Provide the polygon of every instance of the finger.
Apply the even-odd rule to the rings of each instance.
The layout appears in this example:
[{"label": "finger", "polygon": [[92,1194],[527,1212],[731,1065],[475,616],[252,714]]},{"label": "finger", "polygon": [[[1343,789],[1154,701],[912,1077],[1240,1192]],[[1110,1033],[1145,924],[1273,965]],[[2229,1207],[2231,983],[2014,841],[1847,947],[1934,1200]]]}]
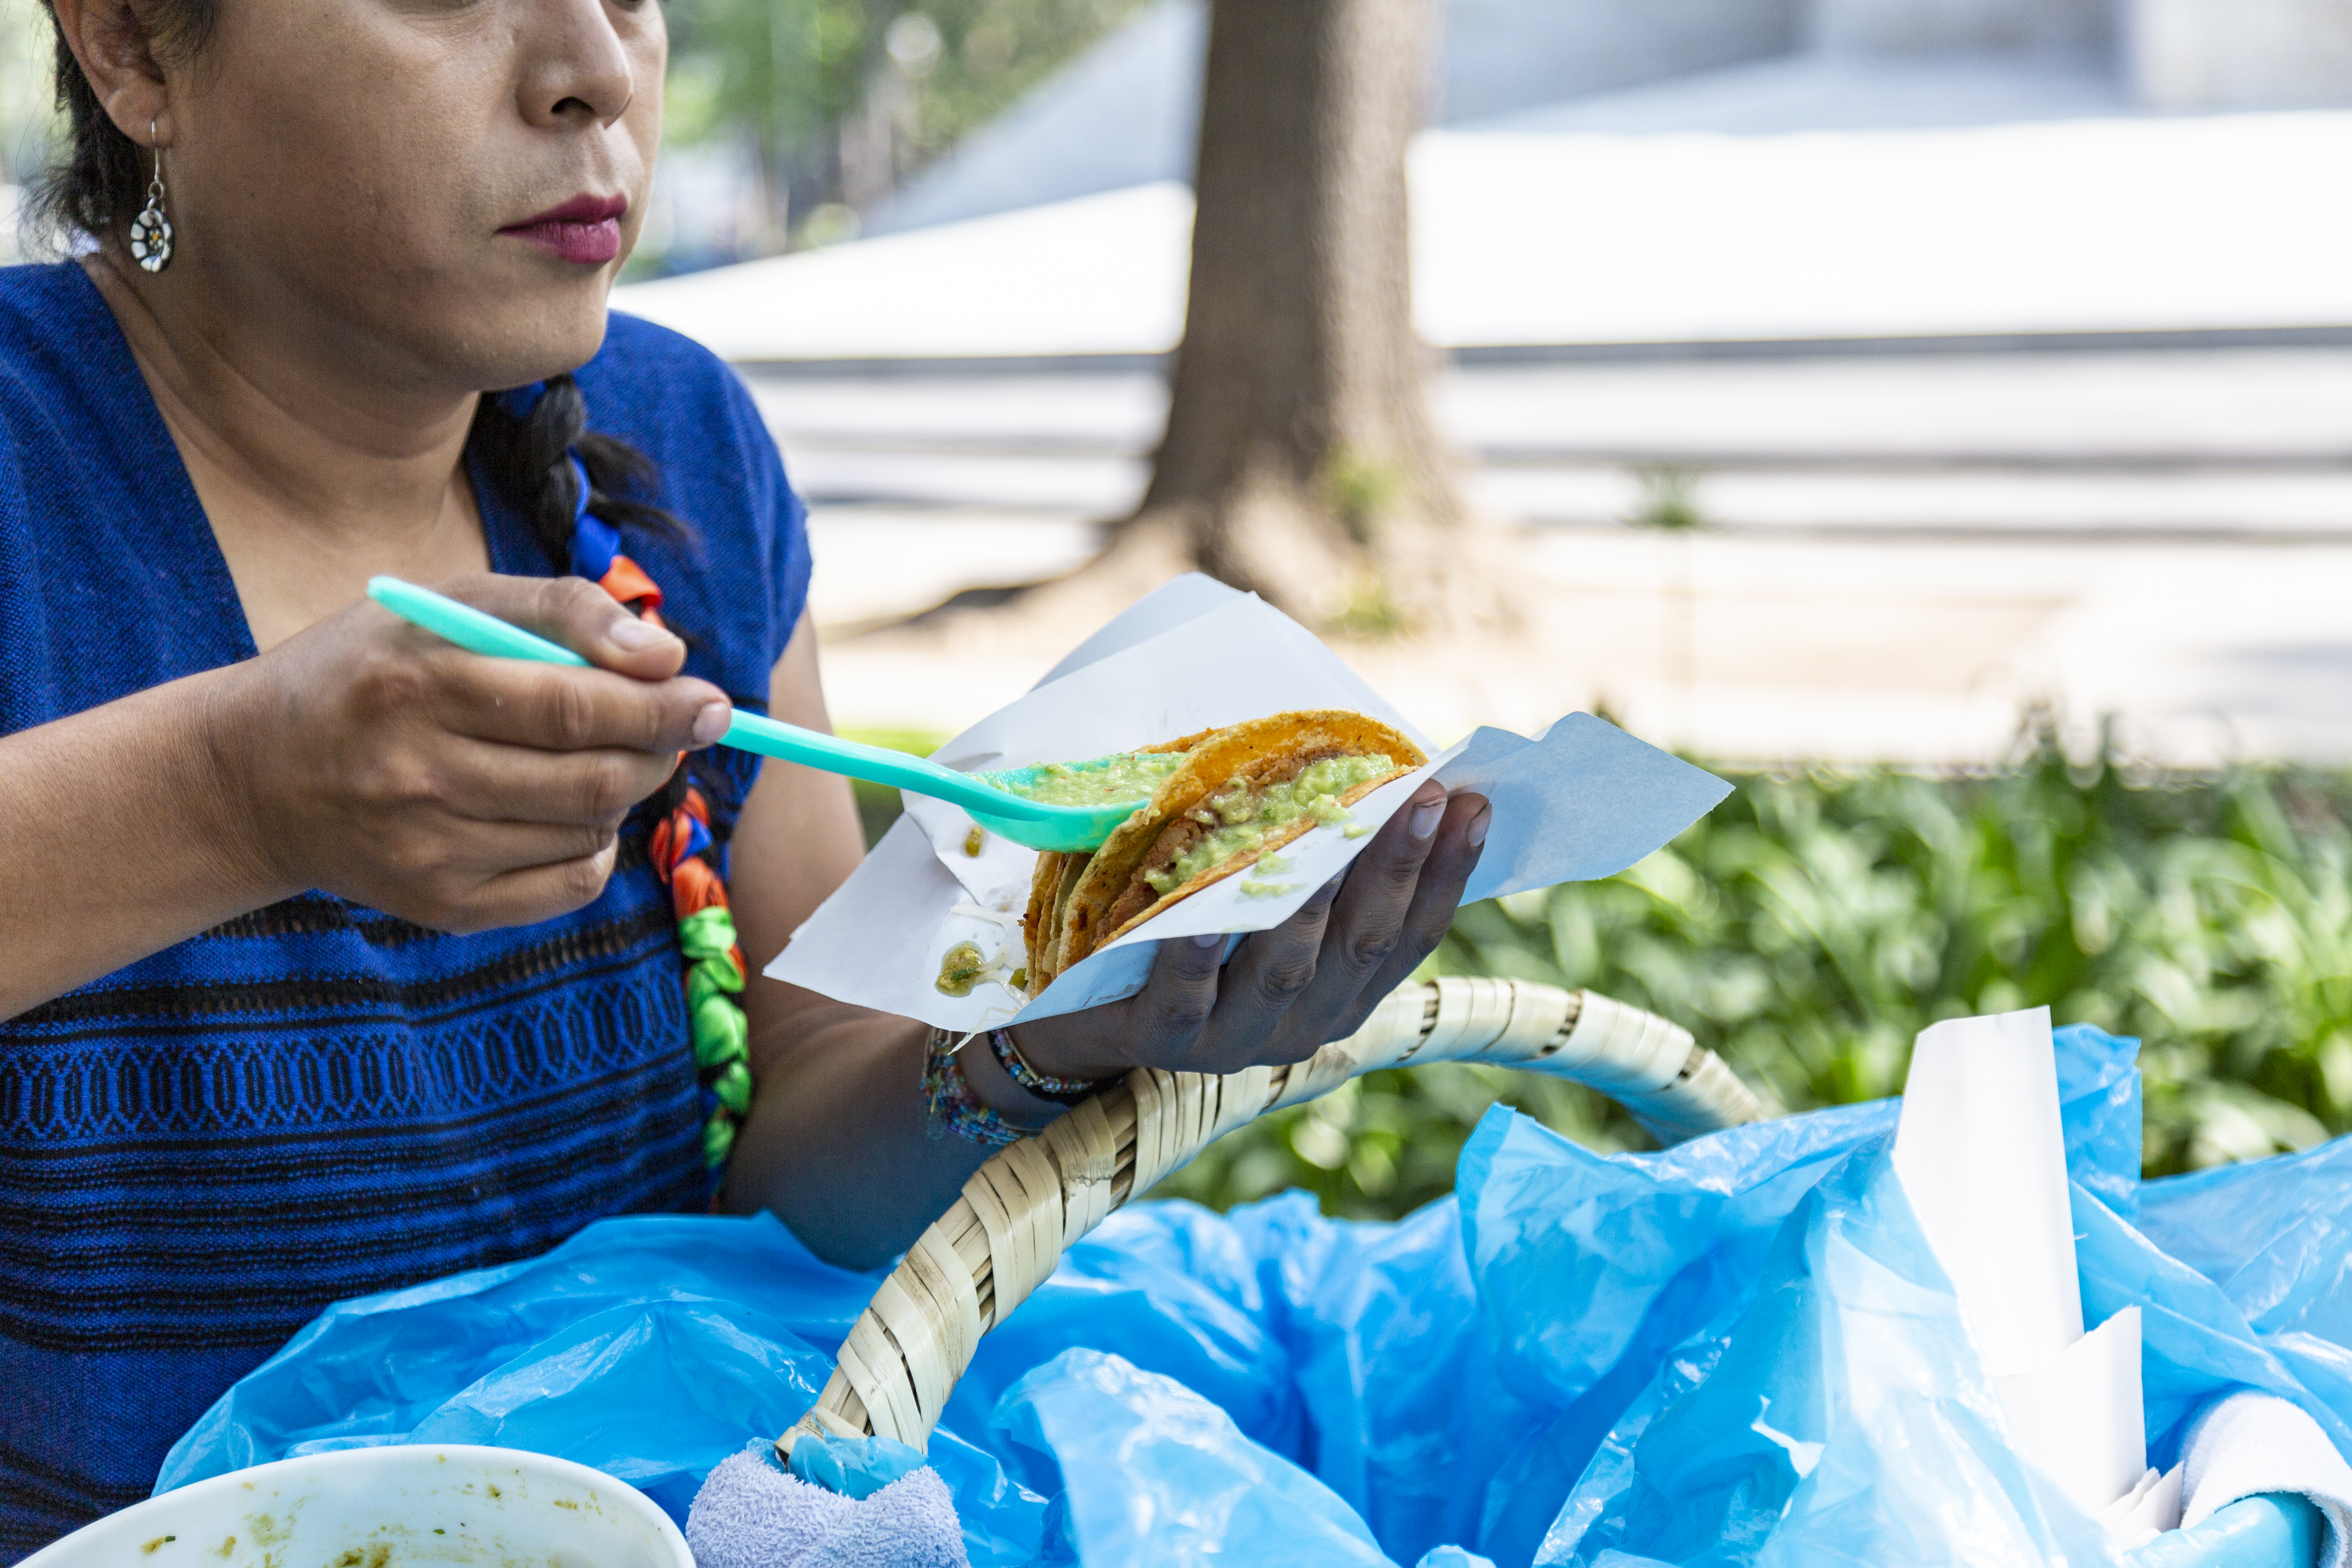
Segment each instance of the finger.
[{"label": "finger", "polygon": [[461,835],[440,841],[432,864],[415,868],[427,877],[440,877],[448,889],[473,889],[506,875],[590,859],[615,846],[622,818],[603,822],[574,824],[508,821],[488,821],[470,824]]},{"label": "finger", "polygon": [[1194,1065],[1200,1035],[1211,1016],[1220,990],[1219,966],[1226,937],[1210,933],[1160,942],[1143,990],[1122,1002],[1023,1025],[1016,1037],[1025,1058],[1039,1070],[1058,1076],[1091,1079],[1115,1078],[1139,1065],[1174,1070],[1202,1070]]},{"label": "finger", "polygon": [[677,752],[614,748],[560,752],[460,738],[447,742],[433,765],[388,763],[374,784],[377,798],[387,806],[425,807],[478,823],[506,822],[583,826],[615,821],[663,786],[677,768]]},{"label": "finger", "polygon": [[472,893],[454,903],[442,920],[421,921],[456,933],[541,922],[587,906],[602,894],[614,864],[616,845],[609,844],[593,855],[506,871],[485,879]]},{"label": "finger", "polygon": [[683,641],[673,633],[642,620],[596,584],[576,576],[538,578],[484,574],[457,578],[436,586],[438,591],[564,646],[601,667],[641,680],[663,680],[677,674],[683,667],[687,650]]},{"label": "finger", "polygon": [[448,731],[475,739],[556,752],[619,748],[667,755],[709,744],[723,734],[733,713],[722,691],[707,682],[685,677],[646,682],[602,670],[583,670],[476,656],[453,649],[433,654],[439,676],[435,716]]},{"label": "finger", "polygon": [[1297,1022],[1330,1026],[1344,1016],[1400,946],[1410,909],[1449,805],[1444,787],[1432,780],[1423,782],[1350,866],[1328,925],[1312,989],[1301,1001]]},{"label": "finger", "polygon": [[1491,821],[1491,806],[1485,797],[1466,793],[1449,801],[1403,918],[1400,941],[1363,986],[1355,1004],[1345,1012],[1332,1038],[1340,1038],[1360,1027],[1379,1002],[1404,982],[1436,948],[1452,925],[1468,879],[1479,861]]},{"label": "finger", "polygon": [[1303,1059],[1323,1042],[1311,1027],[1297,1027],[1287,1016],[1308,994],[1316,977],[1328,921],[1341,881],[1336,877],[1281,924],[1249,935],[1227,964],[1214,1008],[1202,1036],[1199,1052],[1205,1070],[1231,1072],[1254,1065],[1285,1063]]}]

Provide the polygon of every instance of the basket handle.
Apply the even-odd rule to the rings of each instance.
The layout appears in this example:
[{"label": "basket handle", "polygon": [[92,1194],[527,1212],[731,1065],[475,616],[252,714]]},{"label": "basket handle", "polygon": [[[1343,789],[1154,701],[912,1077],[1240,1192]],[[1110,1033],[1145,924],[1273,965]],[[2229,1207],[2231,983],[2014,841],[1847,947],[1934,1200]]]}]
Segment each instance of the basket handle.
[{"label": "basket handle", "polygon": [[1361,1029],[1295,1065],[1218,1075],[1136,1069],[1034,1134],[997,1152],[969,1179],[959,1200],[917,1240],[853,1326],[818,1404],[775,1444],[783,1458],[801,1434],[884,1435],[921,1449],[983,1336],[1052,1274],[1063,1253],[1123,1205],[1186,1164],[1217,1138],[1268,1111],[1318,1097],[1361,1073],[1413,1063],[1468,1060],[1531,1070],[1585,1083],[1612,1097],[1664,1144],[1763,1118],[1765,1110],[1735,1072],[1675,1024],[1599,994],[1512,980],[1446,977],[1402,985],[1381,1001]]}]

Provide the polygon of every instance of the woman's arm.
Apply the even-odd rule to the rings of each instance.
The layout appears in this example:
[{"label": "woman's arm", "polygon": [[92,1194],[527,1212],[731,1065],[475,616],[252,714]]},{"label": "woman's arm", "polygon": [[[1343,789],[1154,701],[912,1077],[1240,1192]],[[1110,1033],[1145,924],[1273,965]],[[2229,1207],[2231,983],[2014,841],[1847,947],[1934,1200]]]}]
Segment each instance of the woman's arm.
[{"label": "woman's arm", "polygon": [[367,604],[352,606],[252,660],[169,683],[0,740],[0,1018],[7,1017],[247,910],[316,887],[440,930],[470,930],[543,920],[592,901],[608,876],[622,816],[667,778],[677,752],[715,737],[728,721],[724,696],[708,683],[677,677],[684,645],[665,632],[645,639],[625,610],[585,582],[478,576],[444,584],[444,591],[571,646],[604,668],[566,669],[467,655]]},{"label": "woman's arm", "polygon": [[[853,1268],[887,1261],[949,1204],[990,1152],[958,1137],[928,1135],[921,1082],[929,1030],[919,1023],[840,1003],[761,974],[800,923],[849,876],[864,855],[863,832],[849,784],[840,776],[772,758],[766,762],[738,823],[730,851],[730,896],[751,977],[744,995],[757,1099],[736,1144],[725,1198],[739,1213],[771,1208],[814,1250]],[[772,676],[770,711],[784,721],[830,731],[814,628],[804,614]],[[989,1060],[1003,1098],[990,1100],[1016,1120],[1040,1124],[1060,1107],[1031,1099],[1005,1079]]]},{"label": "woman's arm", "polygon": [[[771,1207],[815,1252],[860,1268],[887,1262],[948,1207],[991,1151],[929,1125],[920,1083],[929,1032],[922,1024],[847,1005],[760,975],[796,927],[853,869],[863,849],[857,818],[845,781],[789,763],[768,763],[740,820],[730,859],[738,927],[753,976],[745,995],[757,1099],[737,1145],[726,1196],[739,1213]],[[1449,799],[1431,783],[1372,839],[1347,874],[1280,927],[1252,934],[1222,967],[1223,937],[1162,942],[1144,991],[1118,1004],[1021,1026],[1015,1043],[1038,1069],[1069,1077],[1111,1077],[1137,1065],[1206,1072],[1304,1059],[1324,1042],[1350,1033],[1443,937],[1485,837],[1487,805],[1476,795]],[[827,727],[813,630],[804,617],[775,673],[771,701],[776,717],[811,727]],[[961,1054],[971,1089],[1016,1127],[1042,1128],[1064,1108],[1022,1091],[984,1047]]]}]

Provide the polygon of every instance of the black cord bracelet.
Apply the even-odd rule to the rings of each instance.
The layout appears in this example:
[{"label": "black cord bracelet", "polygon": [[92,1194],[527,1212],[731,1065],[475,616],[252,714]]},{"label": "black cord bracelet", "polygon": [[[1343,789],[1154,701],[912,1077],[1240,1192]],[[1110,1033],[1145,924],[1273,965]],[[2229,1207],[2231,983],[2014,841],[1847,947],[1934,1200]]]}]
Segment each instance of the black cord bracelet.
[{"label": "black cord bracelet", "polygon": [[1037,1071],[1022,1058],[1007,1029],[999,1027],[987,1031],[988,1043],[998,1063],[1018,1086],[1034,1096],[1065,1104],[1075,1104],[1093,1095],[1102,1086],[1098,1081],[1058,1077]]}]

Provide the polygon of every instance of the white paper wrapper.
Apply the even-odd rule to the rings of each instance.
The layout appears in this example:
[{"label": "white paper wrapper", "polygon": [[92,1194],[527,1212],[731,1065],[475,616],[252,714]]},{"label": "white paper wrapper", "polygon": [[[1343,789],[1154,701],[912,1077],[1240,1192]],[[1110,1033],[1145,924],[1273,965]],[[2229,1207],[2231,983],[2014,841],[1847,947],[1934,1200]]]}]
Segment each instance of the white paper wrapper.
[{"label": "white paper wrapper", "polygon": [[[1971,1327],[2019,1449],[2086,1511],[2101,1516],[2148,1479],[2145,1455],[2139,1310],[2127,1308],[2084,1334],[2049,1011],[2045,1008],[1942,1022],[1919,1034],[1906,1081],[1893,1159],[1905,1192]],[[2116,1512],[2116,1529],[2143,1528],[2134,1508]]]},{"label": "white paper wrapper", "polygon": [[[2087,1511],[2104,1516],[2147,1478],[2141,1372],[2141,1319],[2137,1306],[2123,1309],[2040,1368],[1993,1379],[2019,1449]],[[2132,1510],[2115,1510],[2118,1526],[2130,1526]]]},{"label": "white paper wrapper", "polygon": [[[1024,960],[1018,923],[1029,898],[1034,853],[986,834],[977,857],[964,852],[974,825],[958,807],[908,794],[908,812],[844,886],[810,918],[766,973],[844,1000],[963,1032],[1076,1010],[1132,995],[1141,986],[1158,941],[1210,932],[1241,933],[1278,925],[1371,841],[1328,826],[1281,849],[1289,868],[1264,879],[1288,890],[1274,896],[1245,895],[1241,876],[1212,885],[1060,975],[1043,995],[1024,1001],[1008,984]],[[1394,725],[1428,749],[1426,740],[1312,635],[1258,599],[1191,575],[1170,584],[1092,636],[1031,692],[942,746],[935,760],[965,771],[1106,755],[1283,710],[1330,707],[1363,712]],[[1432,773],[1451,790],[1475,790],[1491,798],[1494,825],[1466,900],[1616,873],[1664,843],[1729,792],[1723,782],[1585,714],[1559,721],[1537,740],[1484,728],[1415,773],[1384,786],[1352,808],[1356,824],[1377,829]],[[947,950],[968,940],[992,959],[996,976],[961,999],[943,994],[935,984]]]},{"label": "white paper wrapper", "polygon": [[2129,1552],[2166,1531],[2179,1528],[2182,1521],[2184,1466],[2176,1464],[2171,1470],[2160,1473],[2151,1468],[2145,1470],[2132,1489],[2097,1515],[2117,1550]]},{"label": "white paper wrapper", "polygon": [[2049,1013],[2045,1007],[1996,1016],[1947,1020],[1919,1034],[1906,1080],[1893,1160],[1911,1204],[1969,1320],[1990,1374],[1997,1378],[2041,1368],[2082,1338],[2084,1330]]}]

